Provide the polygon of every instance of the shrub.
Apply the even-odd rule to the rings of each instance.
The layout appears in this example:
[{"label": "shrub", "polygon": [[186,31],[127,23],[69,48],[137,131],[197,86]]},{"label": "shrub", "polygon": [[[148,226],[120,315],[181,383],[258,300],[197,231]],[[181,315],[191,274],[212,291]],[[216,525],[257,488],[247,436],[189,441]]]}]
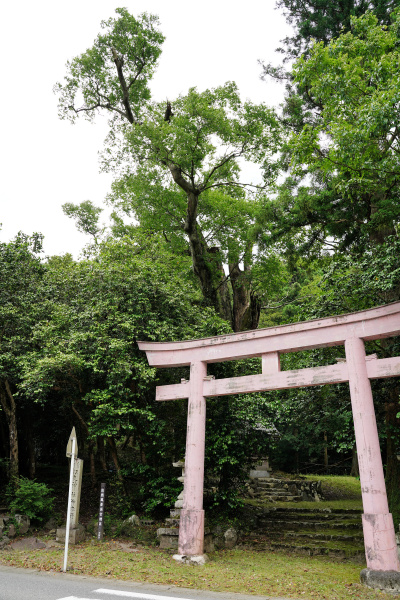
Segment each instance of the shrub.
[{"label": "shrub", "polygon": [[54,498],[49,495],[53,492],[46,484],[20,477],[17,484],[11,496],[11,501],[9,505],[12,514],[19,513],[27,515],[33,521],[37,521],[42,522],[50,516],[53,506]]}]

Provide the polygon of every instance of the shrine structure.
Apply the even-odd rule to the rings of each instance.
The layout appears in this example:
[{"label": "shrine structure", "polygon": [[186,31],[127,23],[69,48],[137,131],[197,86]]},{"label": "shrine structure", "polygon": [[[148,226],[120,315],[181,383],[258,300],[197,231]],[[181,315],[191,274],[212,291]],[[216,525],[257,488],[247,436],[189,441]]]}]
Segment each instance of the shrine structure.
[{"label": "shrine structure", "polygon": [[[360,312],[275,327],[181,342],[139,342],[139,348],[145,351],[150,365],[159,368],[190,366],[190,379],[177,384],[157,387],[156,399],[160,401],[188,398],[188,411],[183,508],[180,515],[179,554],[189,556],[203,555],[204,528],[203,487],[205,443],[206,401],[208,397],[347,382],[350,388],[363,503],[363,528],[368,574],[376,572],[399,572],[400,568],[392,516],[389,512],[370,379],[400,376],[400,357],[378,359],[376,355],[366,356],[364,342],[400,335],[400,301]],[[288,371],[280,371],[280,354],[341,345],[345,347],[345,358],[332,365]],[[262,373],[255,375],[218,379],[207,375],[207,364],[248,358],[261,357]]]}]

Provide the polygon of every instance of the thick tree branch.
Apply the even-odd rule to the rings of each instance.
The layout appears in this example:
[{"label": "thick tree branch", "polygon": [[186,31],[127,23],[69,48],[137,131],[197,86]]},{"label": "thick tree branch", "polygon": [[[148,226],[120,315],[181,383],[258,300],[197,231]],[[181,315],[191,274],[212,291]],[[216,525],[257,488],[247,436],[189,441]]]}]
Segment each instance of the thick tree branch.
[{"label": "thick tree branch", "polygon": [[85,431],[88,436],[89,434],[89,430],[87,425],[83,418],[77,410],[73,404],[71,407],[73,412],[74,412],[78,419]]},{"label": "thick tree branch", "polygon": [[389,140],[386,141],[384,151],[385,153],[392,148],[392,146],[394,142],[398,137],[399,134],[398,127],[396,126],[394,131]]},{"label": "thick tree branch", "polygon": [[9,397],[11,406],[14,407],[15,407],[15,403],[14,398],[8,381],[6,378],[5,383],[5,385],[7,393],[7,394]]},{"label": "thick tree branch", "polygon": [[11,416],[11,412],[7,402],[7,398],[5,393],[3,389],[0,386],[0,402],[6,416],[8,422]]},{"label": "thick tree branch", "polygon": [[144,68],[145,64],[142,60],[141,63],[141,65],[138,70],[135,76],[132,78],[127,87],[128,92],[129,90],[132,86],[135,83],[142,72]]},{"label": "thick tree branch", "polygon": [[180,186],[187,194],[192,193],[196,193],[195,188],[183,177],[181,167],[170,161],[166,163],[176,184]]},{"label": "thick tree branch", "polygon": [[112,49],[113,59],[117,69],[118,77],[121,87],[123,95],[123,103],[126,110],[126,115],[130,123],[134,124],[135,120],[131,108],[129,100],[129,89],[126,83],[124,75],[122,70],[123,64],[123,58],[119,57],[114,47]]}]

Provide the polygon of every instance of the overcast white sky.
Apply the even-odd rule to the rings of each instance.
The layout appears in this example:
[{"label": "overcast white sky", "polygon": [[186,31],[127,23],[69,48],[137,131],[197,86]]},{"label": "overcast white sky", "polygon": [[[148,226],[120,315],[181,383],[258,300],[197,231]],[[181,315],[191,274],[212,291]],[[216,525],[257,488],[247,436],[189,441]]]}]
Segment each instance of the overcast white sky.
[{"label": "overcast white sky", "polygon": [[155,100],[171,99],[195,85],[200,90],[234,80],[238,84],[242,97],[276,106],[282,100],[283,90],[279,85],[260,81],[258,59],[279,62],[279,56],[273,51],[290,31],[281,12],[274,9],[275,0],[250,0],[235,3],[224,0],[204,0],[197,2],[181,0],[70,0],[63,2],[52,0],[5,2],[0,11],[0,48],[2,60],[2,91],[0,95],[1,126],[0,241],[8,241],[20,230],[28,234],[36,231],[45,234],[44,248],[47,255],[71,252],[77,257],[80,250],[89,240],[77,232],[73,222],[63,215],[61,207],[65,202],[79,203],[88,199],[101,206],[109,188],[112,176],[99,173],[98,154],[106,133],[106,123],[93,125],[82,120],[73,126],[57,118],[57,100],[52,90],[54,84],[63,79],[66,61],[79,54],[91,45],[100,29],[100,21],[114,15],[115,7],[125,6],[134,16],[146,11],[160,16],[162,33],[166,36],[159,68],[151,86]]}]

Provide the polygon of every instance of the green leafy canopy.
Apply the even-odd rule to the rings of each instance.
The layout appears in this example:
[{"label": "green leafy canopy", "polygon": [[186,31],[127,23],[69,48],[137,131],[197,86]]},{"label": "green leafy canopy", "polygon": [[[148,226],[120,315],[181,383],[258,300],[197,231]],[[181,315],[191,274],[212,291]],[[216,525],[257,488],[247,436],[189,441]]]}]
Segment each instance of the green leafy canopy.
[{"label": "green leafy canopy", "polygon": [[67,63],[67,73],[64,84],[58,83],[54,89],[59,96],[59,112],[60,118],[74,121],[79,113],[83,113],[85,117],[90,120],[102,109],[109,110],[114,119],[123,118],[133,122],[139,119],[145,103],[150,97],[148,82],[154,74],[164,37],[158,29],[158,17],[143,12],[136,20],[125,8],[116,8],[117,18],[112,18],[100,24],[105,33],[98,35],[92,47],[82,54]]}]

